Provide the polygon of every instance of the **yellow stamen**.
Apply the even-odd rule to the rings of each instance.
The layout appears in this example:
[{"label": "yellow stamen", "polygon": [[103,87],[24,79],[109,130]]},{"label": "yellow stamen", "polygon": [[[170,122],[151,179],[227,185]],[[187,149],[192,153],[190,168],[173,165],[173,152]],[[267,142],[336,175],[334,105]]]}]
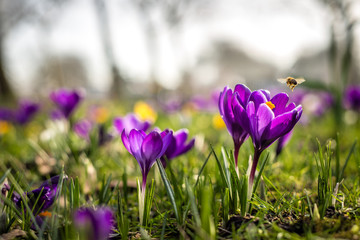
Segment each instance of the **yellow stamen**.
[{"label": "yellow stamen", "polygon": [[214,114],[212,121],[212,123],[215,129],[222,129],[226,127],[226,126],[223,120],[219,114],[215,115]]},{"label": "yellow stamen", "polygon": [[39,216],[44,217],[51,217],[52,216],[51,212],[47,211],[43,212],[42,212],[38,214]]},{"label": "yellow stamen", "polygon": [[266,104],[271,110],[275,108],[275,106],[271,101],[267,101],[269,102],[266,102]]}]

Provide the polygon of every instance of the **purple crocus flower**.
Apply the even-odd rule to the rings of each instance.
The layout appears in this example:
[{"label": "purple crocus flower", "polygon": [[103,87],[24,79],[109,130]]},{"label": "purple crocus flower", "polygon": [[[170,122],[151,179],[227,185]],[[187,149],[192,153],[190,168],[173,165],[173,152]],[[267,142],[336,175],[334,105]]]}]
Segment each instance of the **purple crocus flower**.
[{"label": "purple crocus flower", "polygon": [[133,129],[130,131],[129,135],[126,134],[126,130],[124,129],[121,135],[122,141],[125,147],[135,158],[137,160],[142,172],[142,191],[145,192],[146,186],[146,182],[147,176],[151,168],[154,164],[158,158],[162,157],[169,146],[171,142],[173,133],[169,130],[166,130],[160,133],[156,131],[153,131],[148,134],[141,130]]},{"label": "purple crocus flower", "polygon": [[[186,143],[188,136],[188,130],[186,129],[180,129],[173,134],[171,138],[171,141],[164,155],[168,160],[172,160],[174,158],[187,152],[194,146],[195,140],[194,138],[192,139],[187,143]],[[161,157],[162,165],[163,163],[164,169],[166,166],[166,159],[163,157]]]},{"label": "purple crocus flower", "polygon": [[13,113],[10,109],[4,108],[0,108],[0,120],[7,121],[11,121],[13,118]]},{"label": "purple crocus flower", "polygon": [[29,122],[34,115],[38,112],[40,108],[39,104],[33,102],[28,100],[23,100],[23,101],[19,103],[19,107],[18,108],[14,113],[14,118],[15,122],[21,125],[23,125]]},{"label": "purple crocus flower", "polygon": [[64,89],[60,89],[56,91],[55,91],[50,94],[50,99],[56,104],[58,108],[61,112],[63,116],[64,117],[68,119],[74,110],[82,99],[80,92],[73,90]]},{"label": "purple crocus flower", "polygon": [[81,208],[76,211],[74,215],[74,223],[77,229],[82,230],[87,237],[83,239],[94,240],[103,240],[108,239],[109,235],[110,234],[114,224],[114,215],[110,208],[106,207],[102,207],[95,210],[90,208]]},{"label": "purple crocus flower", "polygon": [[360,112],[360,85],[351,85],[346,88],[344,96],[344,104],[346,108],[354,110]]},{"label": "purple crocus flower", "polygon": [[85,119],[80,121],[76,123],[75,123],[73,128],[75,133],[80,137],[88,141],[90,141],[90,133],[93,128],[93,125],[91,121]]},{"label": "purple crocus flower", "polygon": [[125,132],[127,136],[131,130],[134,129],[145,131],[147,131],[149,128],[151,124],[149,121],[142,121],[137,118],[136,115],[132,114],[129,114],[124,117],[119,117],[114,119],[114,125],[117,130],[119,134],[123,134],[122,133],[125,128]]},{"label": "purple crocus flower", "polygon": [[258,161],[262,152],[275,141],[291,131],[300,118],[302,113],[302,105],[296,106],[293,102],[287,105],[289,98],[286,93],[280,93],[271,98],[269,92],[264,90],[258,90],[251,93],[246,108],[240,103],[241,95],[237,96],[234,105],[234,110],[235,116],[242,128],[248,132],[252,139],[254,147],[254,157],[249,179],[249,189],[252,189],[253,182]]},{"label": "purple crocus flower", "polygon": [[[57,191],[57,187],[60,180],[60,175],[55,176],[41,184],[39,188],[33,190],[25,193],[27,199],[27,203],[32,210],[33,208],[33,213],[35,216],[47,210],[54,202],[56,197]],[[21,209],[22,204],[23,206],[22,200],[19,194],[13,191],[12,200],[17,208]],[[10,186],[5,184],[2,190],[2,194],[4,194],[10,190]],[[66,179],[67,177],[62,178]],[[38,202],[36,203],[37,198]]]},{"label": "purple crocus flower", "polygon": [[242,127],[234,112],[234,107],[236,104],[240,104],[244,110],[245,109],[251,92],[252,91],[243,84],[239,84],[235,86],[234,92],[230,88],[226,86],[221,94],[220,92],[219,102],[218,102],[220,114],[227,127],[228,131],[233,138],[234,146],[234,155],[236,170],[238,165],[238,158],[239,150],[242,145],[249,135],[247,131]]}]

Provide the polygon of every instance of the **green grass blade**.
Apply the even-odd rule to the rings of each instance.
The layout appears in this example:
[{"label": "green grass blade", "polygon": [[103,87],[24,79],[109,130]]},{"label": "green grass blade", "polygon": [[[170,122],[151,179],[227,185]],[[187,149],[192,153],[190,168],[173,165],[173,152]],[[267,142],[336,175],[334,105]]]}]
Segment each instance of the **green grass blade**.
[{"label": "green grass blade", "polygon": [[176,218],[178,222],[179,224],[180,222],[180,217],[178,212],[178,208],[176,203],[174,191],[173,190],[168,179],[165,171],[160,160],[158,158],[157,161],[157,165],[159,169],[161,177],[165,186],[165,188],[171,203],[173,207]]},{"label": "green grass blade", "polygon": [[202,175],[202,173],[205,167],[208,162],[208,161],[210,157],[212,153],[213,155],[213,148],[212,150],[207,157],[198,174],[197,179],[195,184],[195,188],[197,186],[201,175]]},{"label": "green grass blade", "polygon": [[355,140],[349,152],[345,161],[345,163],[343,167],[339,176],[339,180],[341,181],[342,177],[343,179],[345,169],[355,149],[355,148],[357,141],[358,140]]}]

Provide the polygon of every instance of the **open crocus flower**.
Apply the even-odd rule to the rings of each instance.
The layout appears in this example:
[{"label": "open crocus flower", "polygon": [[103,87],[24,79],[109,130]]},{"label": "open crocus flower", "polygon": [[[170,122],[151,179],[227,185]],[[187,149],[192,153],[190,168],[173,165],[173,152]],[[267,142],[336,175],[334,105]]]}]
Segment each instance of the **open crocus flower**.
[{"label": "open crocus flower", "polygon": [[124,129],[121,135],[122,141],[126,149],[134,156],[138,163],[141,169],[143,179],[142,180],[142,191],[145,191],[146,187],[146,182],[147,176],[151,168],[155,164],[156,160],[163,156],[165,152],[169,146],[172,140],[172,131],[166,130],[160,133],[156,131],[153,131],[148,134],[141,130],[133,129],[130,132],[128,137]]},{"label": "open crocus flower", "polygon": [[238,165],[238,158],[239,150],[242,145],[249,135],[247,131],[242,127],[237,117],[234,112],[234,106],[239,103],[243,109],[245,109],[251,92],[244,84],[239,84],[235,86],[234,92],[230,88],[226,86],[221,94],[220,92],[219,103],[218,101],[220,114],[225,123],[228,130],[233,139],[234,145],[234,155],[236,170]]},{"label": "open crocus flower", "polygon": [[[177,131],[171,136],[171,141],[164,155],[169,160],[171,160],[176,157],[187,152],[194,146],[195,140],[196,139],[192,139],[187,143],[186,143],[188,136],[188,130],[186,129],[181,129]],[[165,169],[166,165],[166,159],[162,156],[161,160],[164,167]]]},{"label": "open crocus flower", "polygon": [[[27,203],[32,210],[33,208],[33,213],[35,216],[40,215],[46,211],[54,202],[56,198],[58,184],[60,180],[60,176],[58,175],[42,183],[40,187],[29,192],[25,193],[27,199]],[[21,210],[23,204],[21,196],[18,193],[14,192],[12,194],[12,200],[16,207]],[[10,186],[5,184],[2,190],[2,194],[4,195],[10,190]],[[67,177],[62,178],[66,179]]]},{"label": "open crocus flower", "polygon": [[142,121],[137,118],[134,114],[129,114],[124,117],[119,117],[114,119],[114,125],[120,135],[124,129],[127,136],[128,135],[131,129],[136,129],[144,131],[147,131],[151,125],[149,121]]},{"label": "open crocus flower", "polygon": [[280,93],[271,98],[269,92],[264,90],[258,90],[251,93],[246,107],[245,108],[241,102],[242,95],[238,95],[234,104],[234,112],[237,120],[241,127],[249,133],[252,139],[254,147],[254,157],[249,179],[249,189],[252,189],[253,182],[258,161],[262,152],[276,140],[290,132],[301,117],[302,111],[302,105],[296,106],[293,102],[287,105],[289,98],[286,93]]},{"label": "open crocus flower", "polygon": [[57,106],[63,116],[64,117],[68,119],[74,110],[78,105],[82,99],[80,92],[74,90],[60,89],[56,91],[55,91],[50,94],[50,98]]},{"label": "open crocus flower", "polygon": [[81,230],[84,235],[82,239],[93,240],[103,240],[108,239],[110,233],[113,227],[114,221],[114,214],[108,207],[102,207],[95,210],[88,208],[81,208],[76,211],[74,215],[74,223],[77,229]]}]

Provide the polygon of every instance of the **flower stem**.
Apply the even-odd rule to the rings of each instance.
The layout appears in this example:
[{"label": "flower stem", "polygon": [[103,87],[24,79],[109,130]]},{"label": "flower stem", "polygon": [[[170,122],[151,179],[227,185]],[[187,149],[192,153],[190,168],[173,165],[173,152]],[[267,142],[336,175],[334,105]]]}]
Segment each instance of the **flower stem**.
[{"label": "flower stem", "polygon": [[[249,178],[249,192],[252,193],[252,189],[255,176],[256,169],[261,153],[263,152],[255,149],[254,152],[254,156],[252,165]],[[248,196],[249,199],[252,196]]]}]

